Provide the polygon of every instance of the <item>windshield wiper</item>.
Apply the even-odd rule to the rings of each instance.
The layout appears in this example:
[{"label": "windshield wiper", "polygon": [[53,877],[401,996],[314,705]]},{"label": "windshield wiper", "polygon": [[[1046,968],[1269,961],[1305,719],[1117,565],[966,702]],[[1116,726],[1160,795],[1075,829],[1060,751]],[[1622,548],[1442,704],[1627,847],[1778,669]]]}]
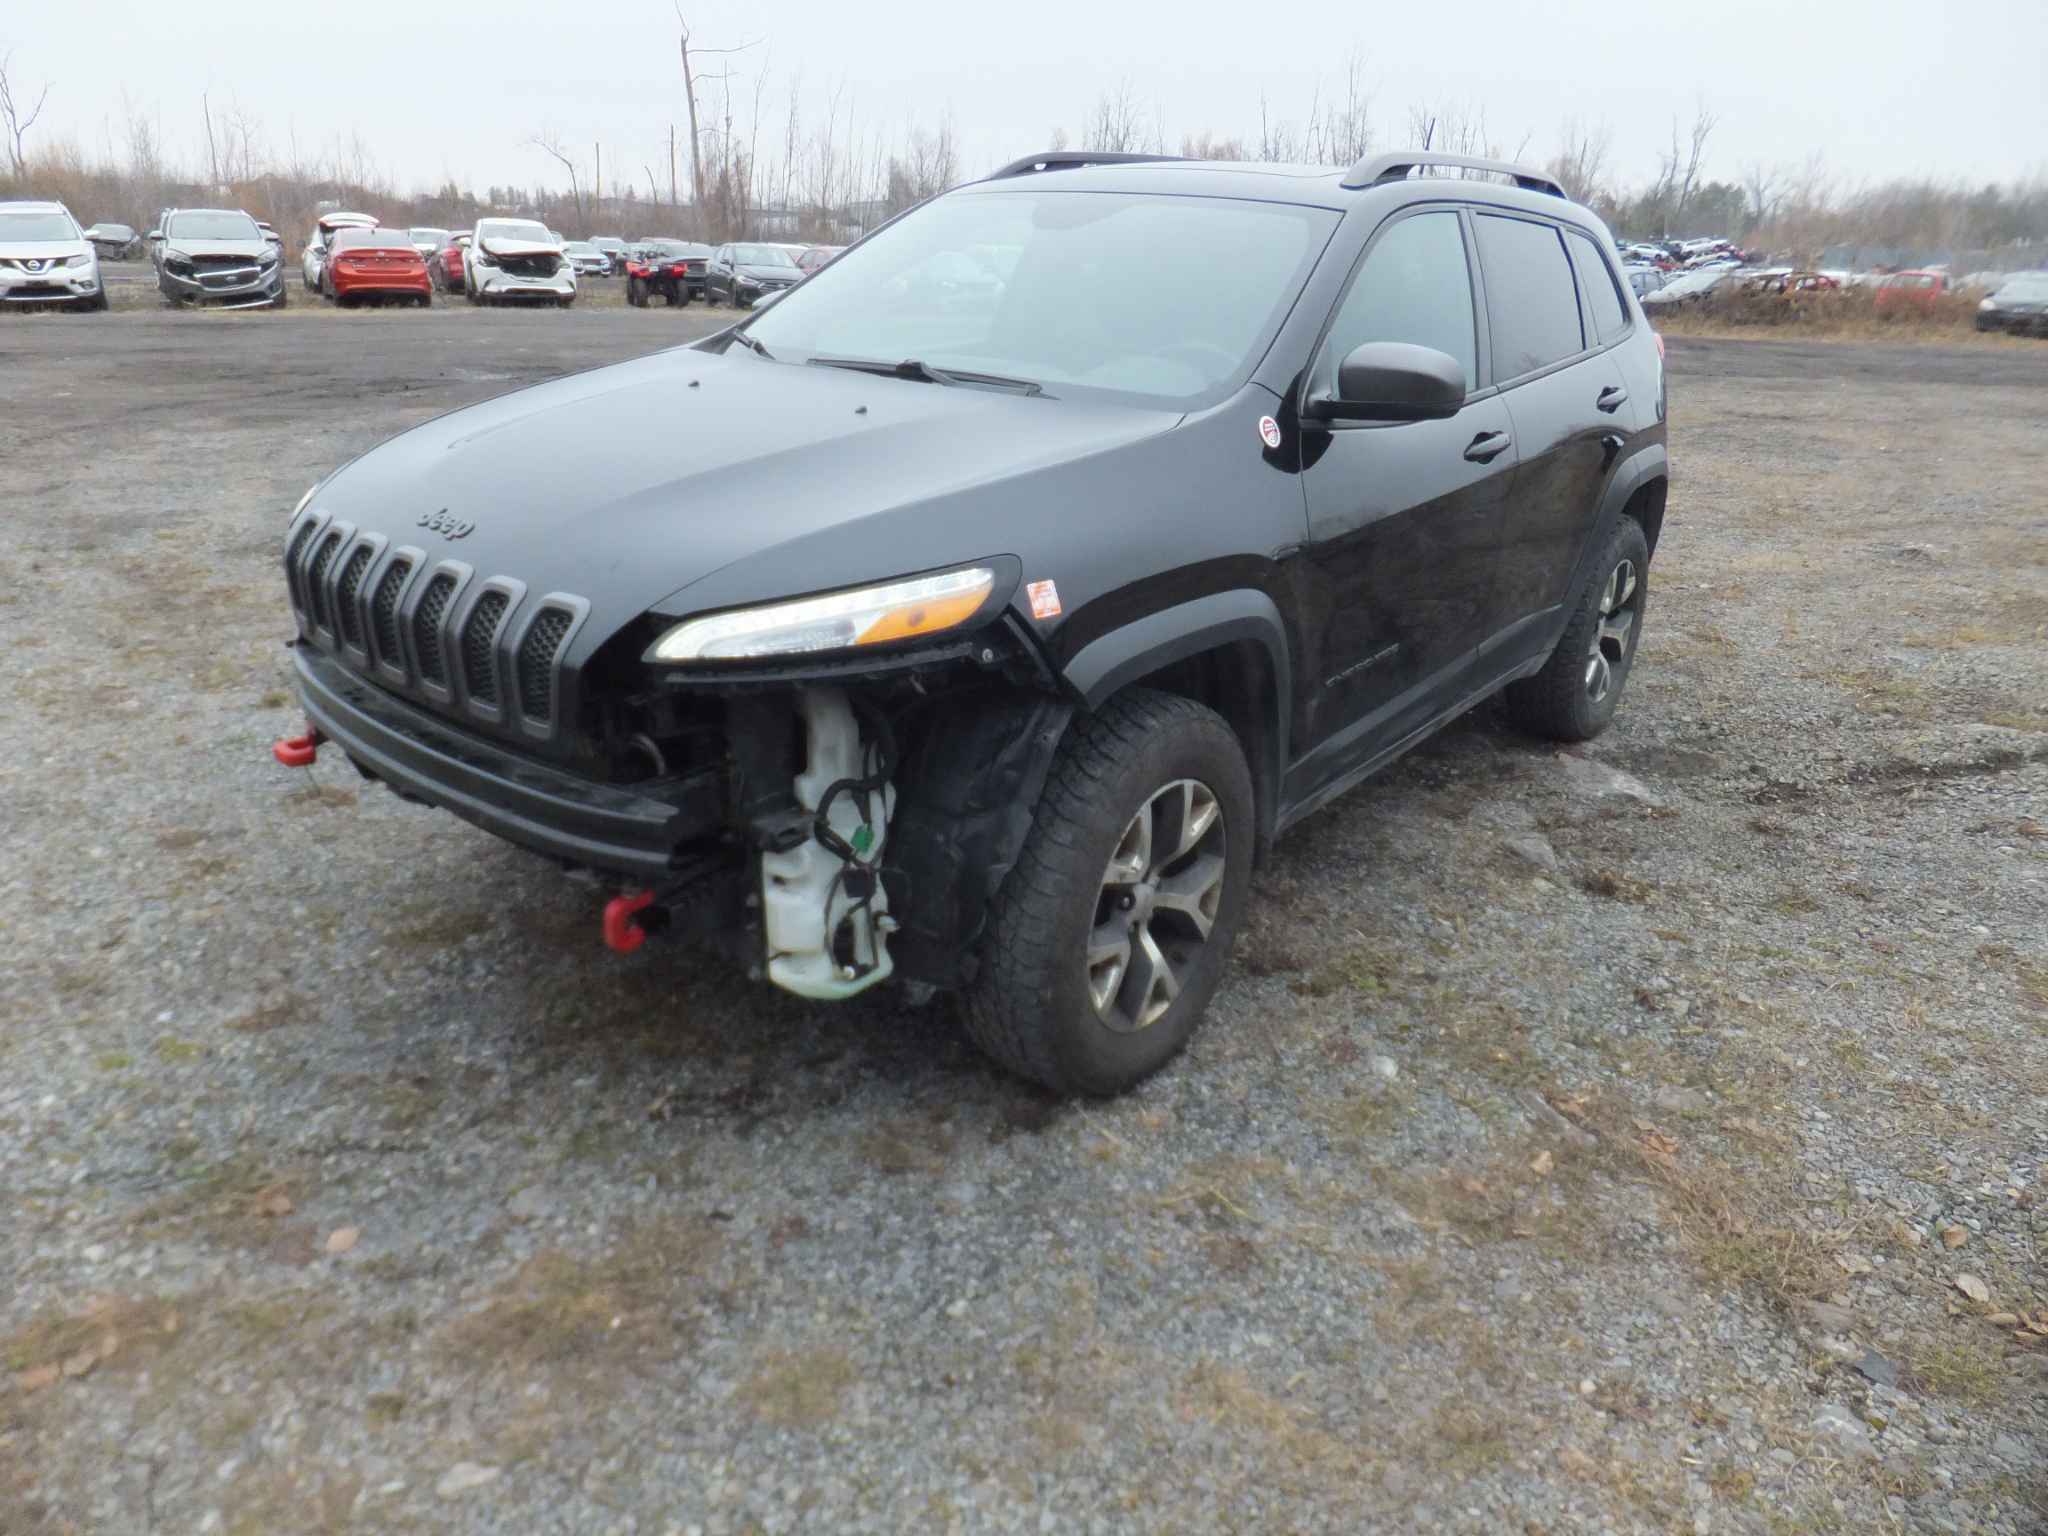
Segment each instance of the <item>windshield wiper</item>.
[{"label": "windshield wiper", "polygon": [[732,334],[734,340],[747,347],[765,360],[773,360],[773,355],[764,344],[742,331],[736,331]]},{"label": "windshield wiper", "polygon": [[1024,396],[1050,398],[1039,384],[1034,381],[976,372],[940,369],[914,358],[892,363],[879,360],[822,356],[813,356],[806,361],[813,365],[840,368],[913,381],[953,386],[983,387],[1013,392]]}]

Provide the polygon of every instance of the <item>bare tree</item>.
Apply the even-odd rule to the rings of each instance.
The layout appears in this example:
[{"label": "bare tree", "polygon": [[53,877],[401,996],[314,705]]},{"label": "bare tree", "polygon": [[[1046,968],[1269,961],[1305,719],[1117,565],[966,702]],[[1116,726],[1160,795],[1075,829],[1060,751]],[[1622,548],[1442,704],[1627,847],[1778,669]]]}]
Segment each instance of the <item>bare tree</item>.
[{"label": "bare tree", "polygon": [[25,136],[38,119],[52,84],[46,80],[42,85],[33,105],[24,107],[26,86],[22,96],[17,96],[11,71],[12,51],[0,58],[0,118],[5,124],[13,174],[19,180],[27,177],[27,162],[24,145]]},{"label": "bare tree", "polygon": [[1588,203],[1602,187],[1612,132],[1605,124],[1590,129],[1573,116],[1562,124],[1560,148],[1545,168],[1575,202]]},{"label": "bare tree", "polygon": [[1742,170],[1742,184],[1746,200],[1749,219],[1752,228],[1760,227],[1774,219],[1784,196],[1782,171],[1775,167],[1767,168],[1759,162],[1751,162]]},{"label": "bare tree", "polygon": [[1138,108],[1132,96],[1129,80],[1120,81],[1114,93],[1106,92],[1100,97],[1083,133],[1083,149],[1119,153],[1138,151],[1142,144],[1142,130]]},{"label": "bare tree", "polygon": [[528,142],[533,147],[539,148],[560,163],[568,174],[571,184],[572,199],[579,228],[585,223],[585,213],[579,186],[576,167],[572,158],[562,145],[558,135],[549,130],[533,135]]},{"label": "bare tree", "polygon": [[[699,75],[693,70],[691,34],[680,5],[680,0],[674,0],[679,30],[679,47],[690,129],[693,204],[701,199],[703,182],[698,105],[696,91],[702,81],[727,79],[726,75]],[[724,49],[699,47],[694,51],[700,56],[739,53],[756,46],[757,39]]]}]

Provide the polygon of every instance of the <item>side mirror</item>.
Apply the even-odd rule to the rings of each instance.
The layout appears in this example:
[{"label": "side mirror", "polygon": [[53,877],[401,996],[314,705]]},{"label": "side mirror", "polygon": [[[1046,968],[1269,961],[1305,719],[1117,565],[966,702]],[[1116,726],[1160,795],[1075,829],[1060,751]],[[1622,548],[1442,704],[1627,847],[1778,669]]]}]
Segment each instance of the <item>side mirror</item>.
[{"label": "side mirror", "polygon": [[1339,364],[1335,396],[1310,399],[1306,414],[1315,419],[1401,422],[1451,418],[1462,408],[1467,393],[1463,367],[1455,358],[1434,349],[1398,342],[1370,342],[1353,349]]},{"label": "side mirror", "polygon": [[145,238],[148,242],[155,243],[161,242],[164,237],[161,230],[151,230]]}]

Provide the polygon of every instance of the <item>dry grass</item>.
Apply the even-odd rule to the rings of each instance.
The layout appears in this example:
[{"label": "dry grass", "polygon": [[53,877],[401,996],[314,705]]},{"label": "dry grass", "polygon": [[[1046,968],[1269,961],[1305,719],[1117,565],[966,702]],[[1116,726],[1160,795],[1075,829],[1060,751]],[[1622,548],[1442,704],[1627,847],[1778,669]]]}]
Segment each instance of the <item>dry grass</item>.
[{"label": "dry grass", "polygon": [[1670,336],[1738,336],[1857,341],[1972,342],[1993,345],[2028,345],[2028,339],[1976,331],[1974,324],[1979,294],[1948,294],[1925,306],[1908,303],[1879,308],[1875,287],[1856,287],[1794,296],[1744,291],[1718,293],[1703,302],[1655,317],[1656,328]]},{"label": "dry grass", "polygon": [[857,1378],[848,1352],[836,1345],[820,1345],[800,1349],[772,1351],[739,1388],[738,1400],[751,1414],[767,1423],[787,1429],[814,1429],[837,1417],[845,1395]]},{"label": "dry grass", "polygon": [[706,1276],[721,1246],[718,1231],[708,1223],[690,1221],[639,1227],[602,1255],[583,1257],[550,1247],[536,1254],[481,1306],[444,1328],[437,1342],[445,1352],[487,1367],[601,1369],[644,1356],[672,1359],[694,1340]]}]

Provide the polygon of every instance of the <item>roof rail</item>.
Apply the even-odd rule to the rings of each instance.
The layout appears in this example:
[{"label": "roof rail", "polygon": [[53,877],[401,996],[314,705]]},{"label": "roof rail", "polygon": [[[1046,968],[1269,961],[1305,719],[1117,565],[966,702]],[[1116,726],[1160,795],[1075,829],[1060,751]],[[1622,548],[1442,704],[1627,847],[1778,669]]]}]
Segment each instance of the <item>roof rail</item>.
[{"label": "roof rail", "polygon": [[1557,181],[1539,172],[1507,162],[1451,153],[1421,150],[1385,153],[1361,159],[1344,178],[1342,184],[1346,189],[1358,189],[1385,182],[1406,179],[1413,171],[1425,167],[1451,167],[1505,176],[1521,189],[1563,198],[1568,195]]},{"label": "roof rail", "polygon": [[1162,154],[1077,150],[1054,150],[1024,157],[1006,165],[991,174],[987,180],[1003,179],[1045,171],[1079,168],[1085,166],[1148,162],[1181,161],[1187,157]]}]

